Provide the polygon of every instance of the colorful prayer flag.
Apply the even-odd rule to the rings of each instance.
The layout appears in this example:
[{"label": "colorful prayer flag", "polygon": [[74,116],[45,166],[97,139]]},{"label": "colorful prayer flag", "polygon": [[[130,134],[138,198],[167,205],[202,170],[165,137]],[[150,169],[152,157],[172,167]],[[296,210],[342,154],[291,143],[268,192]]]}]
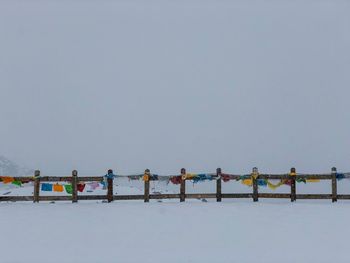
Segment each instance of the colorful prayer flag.
[{"label": "colorful prayer flag", "polygon": [[242,184],[249,186],[252,186],[252,179],[244,179],[243,181],[242,179]]},{"label": "colorful prayer flag", "polygon": [[13,177],[6,176],[2,176],[1,178],[3,183],[5,184],[12,183],[14,181],[15,181]]},{"label": "colorful prayer flag", "polygon": [[56,192],[63,192],[64,190],[63,186],[59,184],[55,184],[54,186],[53,184],[53,191]]},{"label": "colorful prayer flag", "polygon": [[14,181],[11,183],[18,186],[22,186],[22,182],[20,181]]},{"label": "colorful prayer flag", "polygon": [[97,182],[92,182],[87,185],[89,186],[91,190],[94,190],[99,187],[99,183]]},{"label": "colorful prayer flag", "polygon": [[83,192],[85,187],[85,184],[79,184],[77,185],[77,189],[79,192]]},{"label": "colorful prayer flag", "polygon": [[64,187],[66,191],[68,194],[72,194],[73,191],[72,186],[71,184],[66,184],[68,185],[64,185]]},{"label": "colorful prayer flag", "polygon": [[41,191],[52,191],[53,186],[52,185],[52,184],[47,183],[43,183],[41,186]]}]

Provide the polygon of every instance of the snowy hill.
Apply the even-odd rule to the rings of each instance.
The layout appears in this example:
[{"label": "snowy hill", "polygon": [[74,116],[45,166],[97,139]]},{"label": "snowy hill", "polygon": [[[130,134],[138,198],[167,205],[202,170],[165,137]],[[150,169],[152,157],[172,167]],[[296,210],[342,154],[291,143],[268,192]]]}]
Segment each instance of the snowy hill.
[{"label": "snowy hill", "polygon": [[33,175],[33,170],[23,167],[10,160],[5,157],[0,155],[0,175],[11,176],[18,176]]}]

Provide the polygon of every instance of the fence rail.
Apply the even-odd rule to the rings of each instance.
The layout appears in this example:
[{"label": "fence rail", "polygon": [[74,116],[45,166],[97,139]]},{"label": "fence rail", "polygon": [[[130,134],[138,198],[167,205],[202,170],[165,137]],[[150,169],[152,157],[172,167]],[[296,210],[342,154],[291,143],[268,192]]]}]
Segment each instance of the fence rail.
[{"label": "fence rail", "polygon": [[[330,174],[314,174],[302,175],[296,174],[295,168],[292,168],[289,174],[259,174],[258,169],[254,167],[251,176],[253,193],[222,193],[222,172],[219,167],[215,176],[216,188],[216,193],[199,193],[194,194],[186,193],[186,170],[181,168],[181,180],[179,193],[173,194],[150,194],[150,170],[145,170],[144,177],[144,195],[113,195],[113,178],[107,178],[107,191],[106,195],[82,195],[78,194],[77,185],[81,182],[86,182],[101,181],[105,178],[103,176],[89,177],[78,177],[78,173],[75,169],[72,173],[72,176],[40,176],[40,171],[35,171],[34,177],[14,177],[15,180],[23,182],[34,182],[34,190],[32,196],[0,196],[0,201],[8,201],[12,202],[21,201],[31,201],[36,203],[42,201],[68,201],[77,202],[80,200],[107,200],[108,202],[126,200],[143,200],[148,203],[150,200],[169,199],[179,199],[181,203],[188,199],[216,199],[217,202],[221,202],[224,199],[230,199],[251,198],[255,203],[261,198],[272,198],[289,199],[293,202],[299,199],[329,199],[335,202],[338,200],[350,200],[350,194],[337,194],[337,169],[333,168]],[[296,181],[300,179],[308,179],[331,180],[330,194],[297,194],[296,187]],[[72,184],[72,195],[66,196],[40,196],[40,184],[43,182],[67,182]],[[290,193],[259,193],[258,182],[259,179],[270,179],[289,180],[290,184]],[[239,179],[241,175],[231,175],[231,179]]]}]

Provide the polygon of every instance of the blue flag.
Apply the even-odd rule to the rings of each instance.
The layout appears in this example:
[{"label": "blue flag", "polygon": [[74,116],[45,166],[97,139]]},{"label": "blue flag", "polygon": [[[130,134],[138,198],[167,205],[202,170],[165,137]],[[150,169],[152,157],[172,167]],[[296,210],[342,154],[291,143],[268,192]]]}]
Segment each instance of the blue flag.
[{"label": "blue flag", "polygon": [[41,191],[52,191],[53,187],[53,185],[48,183],[42,183],[41,187]]}]

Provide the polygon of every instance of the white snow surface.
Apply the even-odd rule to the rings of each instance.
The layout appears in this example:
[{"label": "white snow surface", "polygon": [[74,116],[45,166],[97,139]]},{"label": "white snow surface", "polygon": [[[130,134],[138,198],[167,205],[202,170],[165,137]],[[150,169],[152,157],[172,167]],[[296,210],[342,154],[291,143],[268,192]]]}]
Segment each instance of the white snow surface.
[{"label": "white snow surface", "polygon": [[350,218],[350,203],[343,201],[333,204],[328,201],[298,201],[292,204],[287,200],[264,200],[254,203],[250,200],[225,200],[222,204],[211,201],[207,203],[191,200],[184,203],[174,202],[153,202],[146,204],[141,201],[122,201],[110,203],[94,202],[80,202],[74,205],[68,202],[56,203],[0,203],[0,221],[2,228],[0,242],[2,253],[0,263],[39,263],[43,262],[60,263],[79,262],[83,263],[110,262],[225,262],[259,262],[264,263],[299,262],[349,262],[348,239],[350,232],[348,225]]},{"label": "white snow surface", "polygon": [[[141,201],[117,201],[108,204],[101,201],[81,201],[77,204],[63,202],[34,204],[30,202],[0,202],[0,224],[3,228],[1,232],[0,246],[3,250],[0,263],[53,263],[137,262],[162,262],[166,263],[179,262],[247,262],[275,263],[287,262],[327,262],[348,263],[350,259],[347,241],[350,231],[347,225],[350,220],[350,201],[340,201],[333,204],[328,200],[321,201],[313,200],[299,200],[295,203],[285,200],[268,200],[260,199],[258,203],[253,203],[251,199],[241,200],[224,200],[221,204],[214,201],[202,202],[198,200],[187,200],[183,204],[176,199],[159,202],[152,200],[147,205]],[[115,183],[115,194],[143,194],[143,181],[130,181],[118,178]],[[330,180],[319,183],[297,184],[297,193],[330,193]],[[0,195],[32,195],[34,185],[25,183],[22,187],[0,184]],[[187,183],[186,191],[190,193],[215,192],[215,181],[197,184]],[[151,182],[151,192],[174,193],[179,192],[179,186],[160,182]],[[233,181],[229,183],[223,183],[223,192],[251,192],[252,188]],[[338,183],[339,193],[349,193],[350,180],[343,180]],[[258,191],[267,192],[289,192],[291,187],[284,186],[275,191],[261,187]],[[107,192],[100,188],[92,192],[85,190],[83,194],[103,194]],[[66,195],[66,193],[41,192],[40,195]]]}]

